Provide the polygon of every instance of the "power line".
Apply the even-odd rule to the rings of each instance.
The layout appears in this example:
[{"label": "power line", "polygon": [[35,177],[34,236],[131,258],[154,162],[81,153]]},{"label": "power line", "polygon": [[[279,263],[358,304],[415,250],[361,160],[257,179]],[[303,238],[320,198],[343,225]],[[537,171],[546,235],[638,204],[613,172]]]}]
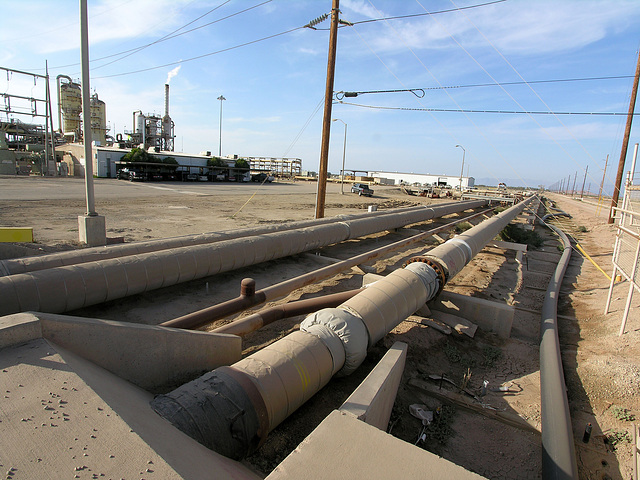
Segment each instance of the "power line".
[{"label": "power line", "polygon": [[[338,28],[345,26],[351,26],[361,24],[392,20],[411,18],[426,16],[435,14],[450,13],[462,10],[473,9],[506,2],[508,0],[496,0],[490,2],[462,7],[436,11],[429,13],[420,13],[389,17],[384,17],[353,22],[349,22],[351,25],[343,25]],[[317,28],[317,30],[330,30],[327,28]]]},{"label": "power line", "polygon": [[[492,110],[484,109],[480,110],[472,109],[452,109],[430,108],[393,107],[383,106],[365,105],[342,101],[334,102],[336,103],[364,108],[383,110],[416,111],[455,113],[479,113],[502,114],[516,114],[539,115],[573,115],[596,116],[626,116],[629,112],[563,112],[541,111],[524,111],[502,110]],[[636,113],[635,115],[640,115],[640,113]]]},{"label": "power line", "polygon": [[250,45],[274,38],[291,33],[298,30],[304,29],[306,27],[301,26],[282,32],[234,46],[200,55],[193,57],[156,66],[138,70],[109,75],[94,77],[95,79],[110,78],[135,74],[176,65],[177,65],[226,52]]},{"label": "power line", "polygon": [[[139,47],[135,48],[127,53],[121,57],[106,63],[93,68],[93,70],[107,66],[128,57],[153,45],[157,44],[166,40],[181,30],[213,12],[217,10],[228,3],[232,0],[226,0],[220,4],[201,15],[184,25],[160,38],[155,41]],[[111,55],[110,57],[120,55],[123,53]],[[179,34],[174,36],[181,35]]]},{"label": "power line", "polygon": [[505,82],[459,85],[429,87],[425,87],[409,89],[376,90],[362,91],[342,91],[336,92],[336,96],[337,100],[342,100],[342,97],[354,97],[363,94],[392,93],[405,92],[418,93],[420,98],[424,97],[425,91],[437,90],[470,88],[481,87],[490,87],[510,85],[524,85],[535,84],[556,83],[586,81],[598,81],[607,80],[626,79],[633,78],[633,75],[620,75],[618,76],[586,77],[580,78],[556,79]]}]

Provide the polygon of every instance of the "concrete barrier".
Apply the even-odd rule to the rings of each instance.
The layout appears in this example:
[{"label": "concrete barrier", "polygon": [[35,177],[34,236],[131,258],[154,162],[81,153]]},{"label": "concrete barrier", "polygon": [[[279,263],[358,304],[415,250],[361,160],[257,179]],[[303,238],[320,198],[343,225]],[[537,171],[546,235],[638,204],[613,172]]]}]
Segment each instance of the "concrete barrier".
[{"label": "concrete barrier", "polygon": [[381,430],[386,431],[404,368],[407,354],[407,344],[402,342],[396,342],[359,386],[340,407],[340,411],[350,413],[360,420]]}]

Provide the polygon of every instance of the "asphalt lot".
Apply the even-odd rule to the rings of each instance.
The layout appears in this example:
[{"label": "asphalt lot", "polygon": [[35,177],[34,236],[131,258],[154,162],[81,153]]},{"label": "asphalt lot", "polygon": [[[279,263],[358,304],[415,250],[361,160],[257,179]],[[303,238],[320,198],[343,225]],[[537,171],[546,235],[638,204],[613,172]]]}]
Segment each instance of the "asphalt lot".
[{"label": "asphalt lot", "polygon": [[[258,189],[261,195],[277,194],[281,195],[316,192],[316,182],[276,182],[262,185],[251,182],[245,183],[223,182],[131,182],[123,180],[96,178],[94,182],[94,190],[96,199],[132,198],[184,195],[206,196],[213,195],[250,195]],[[70,177],[66,178],[54,177],[18,176],[0,176],[0,201],[31,200],[50,200],[71,199],[76,200],[85,198],[85,184],[84,179]],[[339,184],[330,186],[330,188],[339,190]]]}]

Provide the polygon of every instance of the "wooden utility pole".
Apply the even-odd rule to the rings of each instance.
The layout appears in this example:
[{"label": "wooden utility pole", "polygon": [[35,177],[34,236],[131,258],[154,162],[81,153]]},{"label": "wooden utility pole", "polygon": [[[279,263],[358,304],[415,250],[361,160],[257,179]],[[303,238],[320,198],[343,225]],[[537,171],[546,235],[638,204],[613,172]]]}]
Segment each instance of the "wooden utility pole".
[{"label": "wooden utility pole", "polygon": [[328,168],[328,158],[331,122],[334,80],[336,56],[337,44],[337,35],[339,15],[339,0],[333,0],[330,31],[327,73],[325,95],[325,100],[320,161],[320,166],[318,176],[317,194],[316,203],[315,218],[323,218],[324,214]]},{"label": "wooden utility pole", "polygon": [[574,180],[571,195],[574,196],[575,196],[575,189],[577,178],[577,172],[578,174],[577,170],[574,177]]},{"label": "wooden utility pole", "polygon": [[581,195],[580,198],[582,199],[584,195],[584,189],[586,181],[588,170],[588,166],[587,164],[585,171],[584,180],[583,178],[583,183],[581,191]]},{"label": "wooden utility pole", "polygon": [[624,170],[624,168],[629,141],[637,94],[640,75],[640,52],[639,52],[635,75],[633,86],[631,94],[630,103],[627,119],[625,133],[622,145],[621,153],[612,198],[608,222],[610,224],[614,222],[614,208],[618,206],[618,202]]}]

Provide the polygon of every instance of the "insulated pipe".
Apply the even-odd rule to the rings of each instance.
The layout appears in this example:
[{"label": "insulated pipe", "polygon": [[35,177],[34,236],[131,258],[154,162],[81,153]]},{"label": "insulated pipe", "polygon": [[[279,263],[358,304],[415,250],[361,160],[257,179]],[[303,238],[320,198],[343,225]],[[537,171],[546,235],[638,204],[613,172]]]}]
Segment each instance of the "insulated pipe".
[{"label": "insulated pipe", "polygon": [[541,416],[542,436],[542,475],[544,480],[557,479],[578,479],[578,474],[571,418],[566,391],[558,333],[557,316],[557,307],[558,297],[564,275],[570,260],[571,252],[571,242],[563,231],[556,227],[540,221],[559,235],[564,247],[563,253],[548,286],[542,307],[540,353]]},{"label": "insulated pipe", "polygon": [[[430,252],[435,268],[422,261],[413,262],[383,278],[337,308],[323,309],[309,316],[301,323],[301,330],[270,345],[268,352],[260,351],[223,370],[223,374],[230,370],[236,373],[233,397],[221,394],[216,385],[204,384],[200,379],[188,383],[167,394],[156,397],[150,404],[158,413],[177,427],[210,448],[233,458],[242,458],[264,439],[267,434],[329,380],[318,380],[325,378],[329,369],[323,349],[308,338],[315,337],[328,353],[332,363],[332,374],[348,374],[355,370],[365,358],[367,348],[436,295],[441,288],[441,265],[457,264],[432,255],[437,248]],[[467,231],[465,246],[454,238],[442,245],[453,242],[455,249],[439,249],[444,255],[466,256],[466,249],[476,249],[475,234],[488,242],[508,223],[523,210],[533,197]],[[232,421],[222,426],[215,410],[222,409],[230,402],[245,405],[252,401],[254,410],[237,411]],[[252,418],[262,418],[261,427],[239,431],[237,424],[250,425]],[[239,445],[229,454],[228,446],[234,442]],[[217,369],[201,378],[216,377]],[[318,363],[315,373],[310,370],[313,361]],[[212,411],[211,415],[201,412],[206,407]],[[451,277],[460,270],[450,268]],[[305,352],[307,342],[314,351]],[[236,388],[241,382],[248,386]],[[211,432],[204,435],[199,432]]]},{"label": "insulated pipe", "polygon": [[[219,241],[296,229],[311,226],[378,216],[393,215],[428,208],[423,206],[393,209],[376,213],[368,213],[348,215],[340,215],[336,217],[293,222],[282,224],[241,229],[225,232],[214,232],[132,243],[82,249],[39,256],[4,260],[0,260],[0,276],[15,274],[94,261],[153,252],[175,248],[213,243]],[[477,208],[472,205],[467,208]],[[441,205],[455,205],[455,203]]]},{"label": "insulated pipe", "polygon": [[314,226],[288,231],[246,237],[209,244],[177,248],[149,253],[55,268],[8,276],[0,277],[0,315],[29,311],[59,313],[201,278],[275,259],[289,256],[378,232],[483,205],[484,201],[435,207],[380,217],[366,218]]},{"label": "insulated pipe", "polygon": [[197,328],[230,315],[286,295],[295,290],[340,273],[340,272],[416,242],[452,227],[459,223],[471,220],[487,213],[489,209],[424,232],[391,244],[316,270],[265,288],[256,292],[252,297],[241,296],[230,300],[165,322],[159,325],[167,327],[191,329]]}]

